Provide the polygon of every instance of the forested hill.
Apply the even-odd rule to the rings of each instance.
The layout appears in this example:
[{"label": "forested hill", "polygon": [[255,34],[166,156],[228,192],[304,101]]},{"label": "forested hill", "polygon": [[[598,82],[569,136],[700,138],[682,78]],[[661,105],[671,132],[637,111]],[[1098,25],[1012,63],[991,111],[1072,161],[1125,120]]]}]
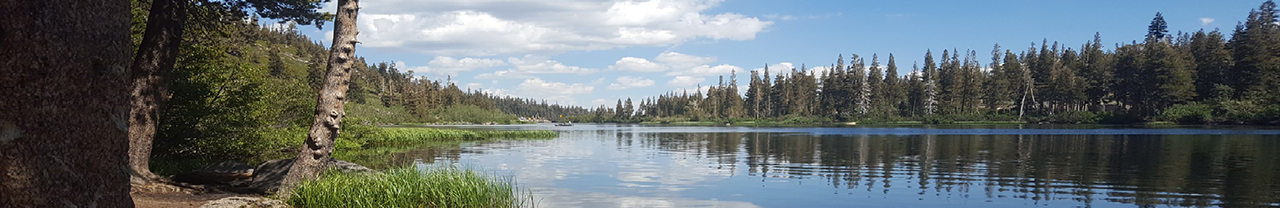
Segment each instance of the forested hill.
[{"label": "forested hill", "polygon": [[1094,40],[1078,45],[1063,44],[1046,40],[1020,51],[996,45],[990,51],[992,59],[987,63],[977,59],[975,50],[944,50],[936,57],[934,51],[923,51],[923,65],[913,65],[908,74],[900,75],[894,54],[888,54],[885,63],[879,54],[871,54],[869,66],[865,57],[856,54],[835,56],[830,70],[820,72],[803,67],[774,75],[752,71],[745,93],[740,94],[736,75],[704,92],[674,92],[638,100],[618,100],[617,106],[598,106],[595,113],[575,118],[579,120],[610,122],[750,121],[787,123],[880,122],[921,121],[927,123],[978,121],[1126,124],[1148,122],[1173,122],[1187,124],[1257,124],[1280,125],[1280,31],[1275,3],[1268,1],[1246,15],[1247,19],[1236,27],[1229,39],[1220,31],[1170,32],[1162,15],[1157,13],[1151,21],[1144,40],[1111,46],[1103,44],[1101,34],[1095,34]]},{"label": "forested hill", "polygon": [[[201,21],[197,26],[187,28],[178,61],[170,81],[169,97],[163,110],[156,142],[156,154],[202,158],[232,158],[258,155],[260,150],[293,145],[311,123],[328,53],[327,47],[295,30],[293,25],[274,27],[250,21],[224,19]],[[478,89],[460,89],[446,78],[416,77],[409,71],[399,71],[395,65],[386,62],[370,63],[362,57],[357,59],[348,94],[347,119],[353,125],[450,122],[484,123],[488,122],[507,123],[517,121],[517,117],[552,117],[588,113],[586,109],[574,106],[559,106],[527,99],[504,97],[483,93]],[[142,27],[135,23],[135,38],[141,38]]]}]

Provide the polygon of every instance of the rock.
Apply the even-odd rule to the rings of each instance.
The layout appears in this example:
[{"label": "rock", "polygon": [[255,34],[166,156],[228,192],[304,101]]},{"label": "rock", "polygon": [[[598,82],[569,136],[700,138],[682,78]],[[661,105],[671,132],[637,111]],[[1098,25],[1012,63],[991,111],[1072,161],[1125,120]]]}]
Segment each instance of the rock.
[{"label": "rock", "polygon": [[[250,191],[261,193],[272,193],[277,190],[293,163],[294,159],[269,160],[254,169],[251,179],[242,184],[238,184],[238,186],[244,187]],[[353,173],[368,173],[376,171],[360,165],[344,161],[331,158],[327,165],[330,170]]]},{"label": "rock", "polygon": [[224,198],[208,202],[200,206],[200,208],[287,208],[288,206],[283,202],[278,200],[258,197],[227,197]]},{"label": "rock", "polygon": [[254,168],[242,162],[234,161],[224,161],[192,172],[174,176],[173,181],[195,184],[216,185],[229,185],[235,182],[249,179],[253,175]]}]

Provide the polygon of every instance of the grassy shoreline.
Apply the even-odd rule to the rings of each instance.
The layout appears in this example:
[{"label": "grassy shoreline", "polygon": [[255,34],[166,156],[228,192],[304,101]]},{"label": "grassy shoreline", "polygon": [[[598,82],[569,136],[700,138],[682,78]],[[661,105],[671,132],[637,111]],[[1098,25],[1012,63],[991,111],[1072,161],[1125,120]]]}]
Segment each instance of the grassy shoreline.
[{"label": "grassy shoreline", "polygon": [[430,166],[421,169],[416,164],[396,163],[390,159],[391,155],[415,150],[433,148],[443,149],[458,148],[459,144],[473,141],[519,139],[551,139],[558,136],[557,132],[546,130],[504,130],[482,131],[455,129],[411,127],[381,127],[359,126],[350,130],[334,153],[334,157],[377,169],[386,169],[378,173],[367,174],[328,172],[318,180],[302,184],[287,203],[296,207],[532,207],[531,196],[520,192],[514,180],[479,171],[474,168],[461,168],[449,166]]},{"label": "grassy shoreline", "polygon": [[530,195],[520,193],[514,179],[496,176],[469,168],[460,168],[449,166],[442,166],[421,168],[409,166],[391,169],[377,173],[366,174],[332,171],[328,172],[318,180],[307,182],[300,185],[287,203],[295,207],[531,207],[532,203]]}]

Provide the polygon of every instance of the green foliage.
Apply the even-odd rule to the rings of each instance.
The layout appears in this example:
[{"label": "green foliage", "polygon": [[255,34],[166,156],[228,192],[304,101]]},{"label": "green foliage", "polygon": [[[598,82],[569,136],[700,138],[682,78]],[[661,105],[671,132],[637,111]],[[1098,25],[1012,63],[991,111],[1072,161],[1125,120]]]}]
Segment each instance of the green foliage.
[{"label": "green foliage", "polygon": [[413,127],[407,127],[403,128],[378,128],[377,130],[357,136],[353,136],[352,140],[362,144],[375,144],[379,145],[392,144],[407,144],[446,141],[470,141],[501,138],[526,138],[530,139],[549,138],[554,138],[558,136],[557,132],[546,130],[491,131],[477,131],[453,129],[421,128]]},{"label": "green foliage", "polygon": [[155,142],[157,154],[197,158],[215,158],[248,159],[260,150],[272,148],[276,143],[268,140],[265,134],[272,122],[272,115],[275,111],[268,100],[270,95],[264,87],[267,81],[264,70],[236,63],[222,52],[223,48],[194,45],[187,45],[175,71],[170,89],[172,95],[162,113],[158,136]]},{"label": "green foliage", "polygon": [[1162,113],[1160,118],[1165,121],[1173,121],[1182,124],[1201,124],[1214,122],[1213,109],[1211,105],[1194,102],[1183,104],[1177,104],[1165,109]]},{"label": "green foliage", "polygon": [[389,107],[383,106],[380,100],[376,99],[371,99],[365,104],[350,102],[344,105],[344,111],[347,115],[346,123],[352,118],[359,118],[361,122],[365,122],[376,125],[389,124],[416,123],[425,122],[422,118],[409,113],[403,106],[393,106]]},{"label": "green foliage", "polygon": [[957,123],[953,119],[947,116],[945,116],[933,114],[934,115],[927,115],[920,117],[921,122],[924,124],[950,124]]},{"label": "green foliage", "polygon": [[490,109],[485,109],[472,105],[452,105],[441,108],[432,109],[427,115],[430,117],[428,120],[447,122],[463,122],[475,124],[490,122],[496,122],[509,123],[517,120],[515,116],[494,110]]},{"label": "green foliage", "polygon": [[321,179],[304,183],[299,186],[288,202],[291,206],[316,208],[325,207],[500,207],[523,207],[532,205],[531,197],[518,192],[514,181],[509,178],[492,176],[473,169],[446,166],[442,167],[429,167],[423,170],[413,167],[396,168],[379,173],[365,174],[328,171]]},{"label": "green foliage", "polygon": [[822,124],[831,122],[829,121],[831,120],[818,117],[810,116],[792,115],[785,116],[779,119],[781,124],[802,125]]},{"label": "green foliage", "polygon": [[1142,117],[1134,114],[1121,113],[1111,112],[1101,112],[1096,114],[1098,118],[1098,124],[1136,124],[1141,123],[1145,120]]},{"label": "green foliage", "polygon": [[1052,123],[1077,124],[1094,124],[1098,123],[1100,119],[1098,115],[1088,111],[1070,111],[1072,112],[1067,112],[1055,114],[1048,117],[1046,121]]}]

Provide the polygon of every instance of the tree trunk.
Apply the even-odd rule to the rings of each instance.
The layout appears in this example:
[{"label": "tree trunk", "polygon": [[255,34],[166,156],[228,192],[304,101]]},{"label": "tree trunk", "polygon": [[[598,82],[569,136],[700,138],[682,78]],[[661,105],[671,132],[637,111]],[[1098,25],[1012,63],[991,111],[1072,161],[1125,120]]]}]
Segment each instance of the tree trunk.
[{"label": "tree trunk", "polygon": [[0,88],[0,184],[0,207],[134,207],[129,195],[127,160],[128,142],[128,67],[132,44],[130,38],[130,2],[125,0],[101,1],[67,0],[41,0],[37,1],[0,1],[0,33]]},{"label": "tree trunk", "polygon": [[282,197],[290,197],[294,188],[301,182],[317,178],[325,168],[325,162],[329,160],[335,141],[339,134],[340,124],[345,115],[343,108],[351,72],[355,49],[357,29],[355,24],[358,8],[358,0],[338,0],[338,9],[335,24],[334,35],[324,84],[320,92],[313,122],[303,148],[284,179],[278,193]]},{"label": "tree trunk", "polygon": [[131,67],[132,88],[131,95],[131,107],[129,119],[129,156],[130,182],[135,186],[148,184],[161,178],[149,171],[149,160],[151,155],[153,142],[158,125],[160,111],[166,97],[169,77],[179,54],[179,48],[182,37],[183,27],[186,17],[185,7],[188,3],[183,0],[157,0],[152,3],[145,33]]}]

